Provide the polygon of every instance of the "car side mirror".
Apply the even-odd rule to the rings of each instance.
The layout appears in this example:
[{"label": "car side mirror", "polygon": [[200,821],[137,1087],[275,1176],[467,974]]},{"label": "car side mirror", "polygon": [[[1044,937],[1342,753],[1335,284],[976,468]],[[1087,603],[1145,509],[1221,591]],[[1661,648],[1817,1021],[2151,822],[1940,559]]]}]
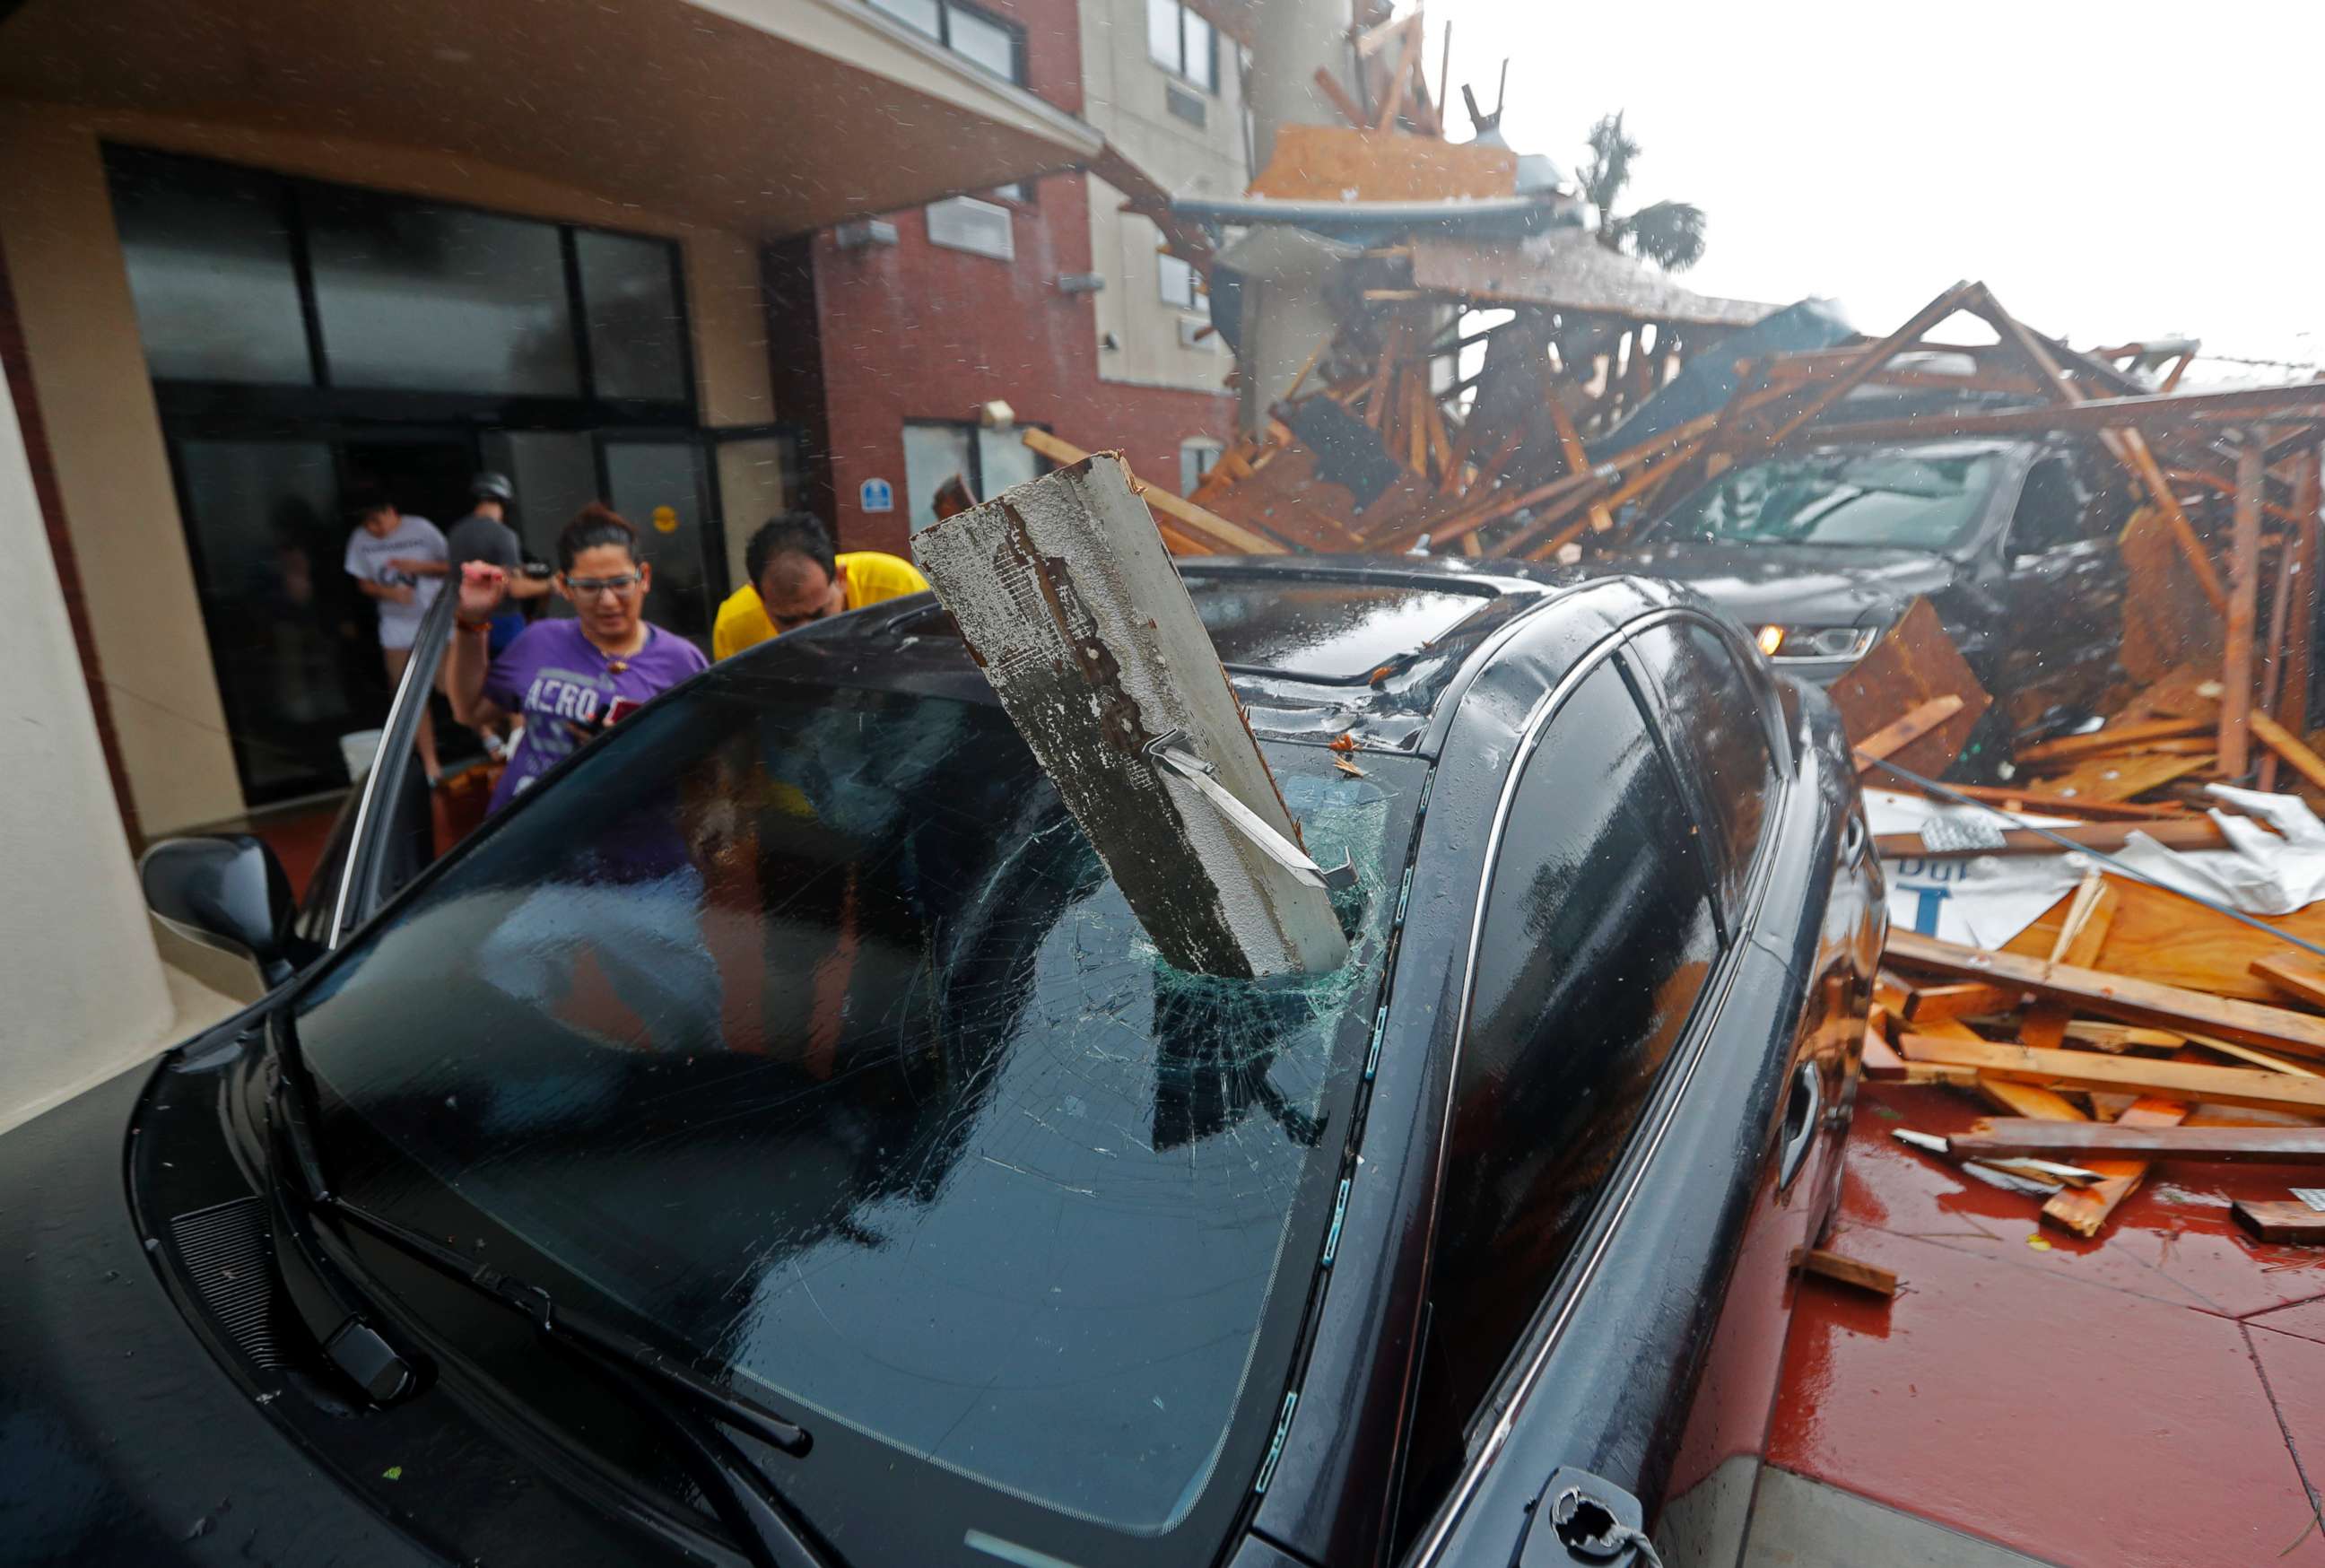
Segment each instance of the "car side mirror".
[{"label": "car side mirror", "polygon": [[165,840],[151,847],[139,860],[139,876],[148,907],[160,918],[191,933],[248,953],[256,960],[268,985],[277,984],[290,974],[289,941],[295,904],[287,876],[270,847],[251,835],[215,835]]}]

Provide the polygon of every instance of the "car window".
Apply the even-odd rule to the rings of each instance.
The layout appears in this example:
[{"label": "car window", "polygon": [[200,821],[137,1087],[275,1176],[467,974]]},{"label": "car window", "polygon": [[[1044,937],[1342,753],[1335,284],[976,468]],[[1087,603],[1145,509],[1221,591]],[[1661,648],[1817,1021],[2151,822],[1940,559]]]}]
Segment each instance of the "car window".
[{"label": "car window", "polygon": [[1849,451],[1822,451],[1748,464],[1730,470],[1676,506],[1653,531],[1661,538],[1715,543],[1882,546],[1943,550],[1959,542],[1979,518],[1999,477],[2000,459],[1991,451],[1922,451],[1909,448]]},{"label": "car window", "polygon": [[2015,553],[2037,553],[2080,542],[2101,524],[2095,508],[2090,507],[2070,464],[2065,458],[2045,458],[2030,469],[2014,512],[2008,536],[2010,551]]},{"label": "car window", "polygon": [[[705,1364],[763,1387],[777,1409],[817,1411],[815,1486],[851,1473],[981,1489],[971,1522],[1065,1560],[1135,1562],[1132,1545],[1244,1494],[1274,1422],[1347,1137],[1331,1097],[1353,1095],[1424,762],[1385,756],[1350,777],[1323,747],[1269,747],[1269,762],[1314,854],[1357,864],[1360,886],[1340,895],[1355,956],[1336,973],[1294,983],[1193,977],[1165,966],[1028,749],[993,705],[717,677],[637,715],[517,807],[320,982],[299,1011],[297,1032],[326,1093],[325,1150],[343,1190],[434,1234],[475,1233],[477,1211]],[[924,1504],[900,1529],[951,1530],[867,1557],[922,1563],[956,1555],[965,1520]],[[1105,1550],[993,1517],[1026,1507],[1125,1533]],[[1232,1436],[1250,1465],[1221,1469]]]},{"label": "car window", "polygon": [[1464,1431],[1527,1329],[1643,1111],[1658,1072],[1680,1037],[1718,951],[1709,895],[1684,801],[1618,668],[1604,663],[1568,697],[1523,766],[1487,895],[1469,1010],[1453,1075],[1445,1166],[1429,1282],[1429,1311],[1399,1534],[1416,1532],[1459,1469]]},{"label": "car window", "polygon": [[1718,829],[1711,857],[1724,906],[1738,910],[1763,835],[1769,800],[1780,781],[1763,710],[1728,644],[1718,633],[1697,620],[1663,622],[1638,634],[1629,645],[1663,704],[1666,736],[1680,767],[1690,775]]}]

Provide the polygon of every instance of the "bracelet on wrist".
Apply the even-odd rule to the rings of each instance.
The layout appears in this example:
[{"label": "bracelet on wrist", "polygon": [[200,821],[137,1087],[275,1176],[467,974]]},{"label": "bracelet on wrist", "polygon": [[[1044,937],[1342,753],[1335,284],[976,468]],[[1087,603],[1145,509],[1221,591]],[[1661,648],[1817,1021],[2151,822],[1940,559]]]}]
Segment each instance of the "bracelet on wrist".
[{"label": "bracelet on wrist", "polygon": [[473,620],[463,617],[456,617],[456,626],[459,630],[472,633],[489,632],[492,623],[488,620]]}]

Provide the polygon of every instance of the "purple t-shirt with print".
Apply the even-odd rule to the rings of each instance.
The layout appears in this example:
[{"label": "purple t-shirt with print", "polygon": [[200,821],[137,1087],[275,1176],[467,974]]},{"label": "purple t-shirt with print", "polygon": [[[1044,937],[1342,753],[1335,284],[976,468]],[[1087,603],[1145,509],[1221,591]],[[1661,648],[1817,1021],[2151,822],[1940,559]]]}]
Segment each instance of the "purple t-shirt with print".
[{"label": "purple t-shirt with print", "polygon": [[[589,642],[574,618],[539,621],[525,630],[490,663],[483,693],[502,709],[523,717],[524,728],[518,750],[496,788],[487,810],[496,811],[599,730],[606,710],[616,696],[643,702],[708,667],[705,654],[683,638],[651,625],[644,647],[625,660],[613,661]],[[616,662],[625,665],[617,673],[608,666]]]}]

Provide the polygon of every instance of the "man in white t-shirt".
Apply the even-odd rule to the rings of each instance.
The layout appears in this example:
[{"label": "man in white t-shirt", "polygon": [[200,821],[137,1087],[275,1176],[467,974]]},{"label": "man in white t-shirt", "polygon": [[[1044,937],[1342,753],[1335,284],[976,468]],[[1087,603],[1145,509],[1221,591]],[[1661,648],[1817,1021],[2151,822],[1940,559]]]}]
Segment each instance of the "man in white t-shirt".
[{"label": "man in white t-shirt", "polygon": [[[441,588],[444,578],[413,572],[412,562],[443,562],[448,556],[445,537],[428,519],[401,514],[389,494],[368,486],[351,494],[347,510],[357,525],[347,542],[344,569],[377,607],[379,636],[391,690],[402,680],[423,615]],[[431,787],[441,776],[430,713],[422,708],[415,744]]]}]

